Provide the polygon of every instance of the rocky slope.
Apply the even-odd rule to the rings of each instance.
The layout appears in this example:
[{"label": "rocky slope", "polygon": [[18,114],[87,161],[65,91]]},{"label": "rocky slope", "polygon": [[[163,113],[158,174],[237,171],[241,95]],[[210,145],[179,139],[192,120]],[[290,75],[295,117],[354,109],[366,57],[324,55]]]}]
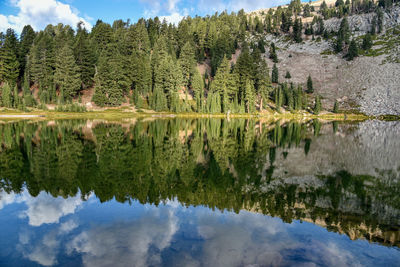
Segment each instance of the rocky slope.
[{"label": "rocky slope", "polygon": [[[286,71],[290,71],[292,77],[291,82],[300,83],[305,83],[307,76],[311,75],[314,81],[315,91],[323,97],[323,104],[328,108],[332,108],[334,101],[338,100],[343,108],[356,109],[369,115],[400,115],[400,6],[396,6],[390,12],[384,13],[384,32],[377,37],[371,50],[352,61],[346,61],[341,53],[337,55],[333,53],[333,40],[327,41],[318,39],[312,42],[311,37],[305,37],[304,43],[297,44],[288,40],[287,36],[276,37],[272,35],[263,36],[268,43],[273,42],[277,45],[279,62],[277,65],[280,71],[280,78],[283,82]],[[369,31],[374,13],[348,16],[349,24],[355,38],[361,43],[360,37]],[[341,19],[333,18],[325,21],[325,28],[331,31],[338,31]],[[268,58],[268,51],[265,56],[270,66],[274,65]]]}]

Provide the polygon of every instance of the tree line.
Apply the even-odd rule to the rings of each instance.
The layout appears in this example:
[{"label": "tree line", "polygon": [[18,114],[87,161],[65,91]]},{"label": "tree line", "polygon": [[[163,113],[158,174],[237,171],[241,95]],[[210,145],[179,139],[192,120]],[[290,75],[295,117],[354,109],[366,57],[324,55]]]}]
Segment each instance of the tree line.
[{"label": "tree line", "polygon": [[[99,20],[89,33],[81,22],[75,30],[66,24],[48,25],[43,31],[35,32],[30,25],[24,27],[19,37],[12,29],[0,34],[0,62],[1,106],[23,109],[34,106],[45,108],[45,104],[56,104],[60,105],[80,101],[85,90],[94,90],[92,101],[99,106],[118,106],[126,102],[135,105],[137,109],[147,108],[159,111],[216,113],[228,112],[243,113],[252,113],[271,107],[278,110],[283,106],[291,111],[307,108],[305,94],[313,92],[309,88],[302,90],[301,85],[281,84],[276,64],[271,72],[264,59],[267,53],[275,64],[278,60],[275,44],[264,42],[263,34],[254,40],[248,37],[258,33],[291,34],[296,42],[301,42],[303,34],[316,29],[315,34],[326,34],[321,17],[314,19],[315,25],[303,26],[299,15],[305,15],[308,4],[304,5],[298,0],[293,0],[288,7],[279,7],[275,10],[254,18],[245,14],[243,10],[236,13],[223,12],[204,17],[186,17],[177,26],[158,19],[139,19],[137,23],[120,20],[114,21],[112,25]],[[349,41],[349,31],[345,19],[337,35],[336,51],[340,52],[348,44],[349,60],[357,56],[357,47]],[[365,41],[365,48],[371,45],[370,36]],[[378,15],[376,27],[380,31],[380,19]],[[268,106],[270,100],[275,101],[275,106]],[[339,0],[336,9],[343,5]],[[351,9],[351,12],[359,12],[359,9]],[[351,5],[356,5],[357,1],[353,1]],[[234,54],[240,50],[240,55]]]}]

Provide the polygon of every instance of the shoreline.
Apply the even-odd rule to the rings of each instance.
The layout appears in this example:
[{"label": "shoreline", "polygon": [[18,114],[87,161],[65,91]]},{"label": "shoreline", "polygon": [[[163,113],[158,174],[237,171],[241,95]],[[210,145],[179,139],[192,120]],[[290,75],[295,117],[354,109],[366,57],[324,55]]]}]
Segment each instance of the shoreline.
[{"label": "shoreline", "polygon": [[368,116],[364,114],[348,113],[341,113],[339,114],[324,112],[322,114],[316,115],[309,113],[275,113],[239,114],[218,114],[196,113],[181,113],[159,112],[127,112],[120,109],[119,110],[111,109],[112,110],[80,112],[81,113],[72,112],[40,111],[40,110],[28,112],[14,111],[15,110],[0,111],[0,120],[15,119],[87,119],[118,119],[141,118],[220,118],[233,119],[237,118],[278,120],[282,119],[293,120],[313,120],[311,119],[346,121],[361,121],[373,119],[384,120],[400,120],[400,116],[393,116],[389,115],[385,116]]}]

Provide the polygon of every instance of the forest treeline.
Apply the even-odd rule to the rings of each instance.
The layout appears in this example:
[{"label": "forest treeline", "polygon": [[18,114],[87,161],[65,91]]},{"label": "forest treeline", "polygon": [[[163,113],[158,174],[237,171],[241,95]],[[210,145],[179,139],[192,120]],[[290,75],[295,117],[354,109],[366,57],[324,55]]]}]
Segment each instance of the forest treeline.
[{"label": "forest treeline", "polygon": [[[27,189],[33,197],[44,191],[55,197],[72,197],[80,193],[84,200],[94,193],[101,202],[116,200],[123,203],[133,201],[158,205],[168,200],[175,199],[183,205],[202,205],[214,209],[239,211],[245,209],[280,217],[286,222],[306,218],[325,220],[328,230],[335,231],[350,231],[363,225],[382,232],[397,233],[398,218],[386,209],[373,208],[383,205],[399,210],[398,193],[400,183],[386,183],[384,178],[361,175],[353,175],[345,171],[326,176],[320,175],[314,178],[321,182],[317,187],[294,183],[281,183],[279,177],[282,172],[280,167],[294,148],[303,149],[305,159],[321,129],[321,123],[316,120],[308,124],[293,123],[258,123],[254,120],[234,119],[230,121],[219,119],[185,120],[175,120],[140,121],[132,125],[94,123],[92,128],[86,128],[86,121],[59,121],[49,127],[48,122],[29,123],[21,122],[0,125],[0,191],[19,193]],[[343,211],[342,203],[348,201],[349,194],[357,207]],[[373,241],[399,245],[399,240],[377,238]],[[332,126],[335,132],[339,127],[336,121]],[[322,202],[327,204],[322,207],[315,202]],[[360,231],[360,237],[370,232]],[[375,237],[366,235],[369,240]]]},{"label": "forest treeline", "polygon": [[[319,96],[308,99],[313,92],[312,77],[304,77],[304,85],[290,83],[290,73],[286,73],[284,81],[279,80],[279,71],[276,65],[268,67],[265,58],[269,56],[276,64],[279,60],[275,44],[265,42],[265,34],[287,34],[300,43],[305,35],[320,35],[327,39],[335,36],[335,52],[347,51],[347,56],[350,60],[358,55],[359,46],[355,40],[350,40],[351,33],[345,16],[365,12],[377,12],[371,30],[372,35],[382,30],[382,8],[388,8],[398,1],[380,0],[377,4],[370,0],[337,1],[335,7],[328,7],[324,2],[317,13],[310,4],[303,4],[298,0],[293,0],[288,6],[270,10],[255,17],[249,16],[242,10],[237,13],[223,13],[202,17],[186,17],[177,25],[170,24],[157,18],[151,19],[139,19],[137,23],[120,20],[114,21],[112,25],[99,20],[89,33],[81,22],[75,30],[67,25],[48,25],[43,31],[35,32],[30,25],[24,27],[19,37],[12,28],[0,34],[0,62],[1,106],[23,109],[34,106],[44,108],[46,104],[64,104],[81,101],[84,90],[94,90],[92,101],[99,106],[118,106],[126,102],[135,105],[137,109],[146,108],[158,111],[218,113],[252,113],[269,107],[278,110],[282,107],[290,111],[309,109],[318,114],[321,109]],[[326,32],[323,20],[334,16],[344,18],[338,33]],[[301,17],[314,16],[312,23],[303,26]],[[363,43],[363,47],[371,47],[371,35]],[[275,103],[270,107],[271,99]],[[310,108],[310,101],[315,105]]]}]

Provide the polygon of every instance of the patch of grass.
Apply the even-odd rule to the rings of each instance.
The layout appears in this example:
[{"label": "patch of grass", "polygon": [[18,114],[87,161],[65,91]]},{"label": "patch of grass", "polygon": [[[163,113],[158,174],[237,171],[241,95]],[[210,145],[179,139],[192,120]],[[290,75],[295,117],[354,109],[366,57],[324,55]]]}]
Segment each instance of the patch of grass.
[{"label": "patch of grass", "polygon": [[319,54],[323,55],[334,55],[335,53],[333,50],[329,49],[325,50]]}]

